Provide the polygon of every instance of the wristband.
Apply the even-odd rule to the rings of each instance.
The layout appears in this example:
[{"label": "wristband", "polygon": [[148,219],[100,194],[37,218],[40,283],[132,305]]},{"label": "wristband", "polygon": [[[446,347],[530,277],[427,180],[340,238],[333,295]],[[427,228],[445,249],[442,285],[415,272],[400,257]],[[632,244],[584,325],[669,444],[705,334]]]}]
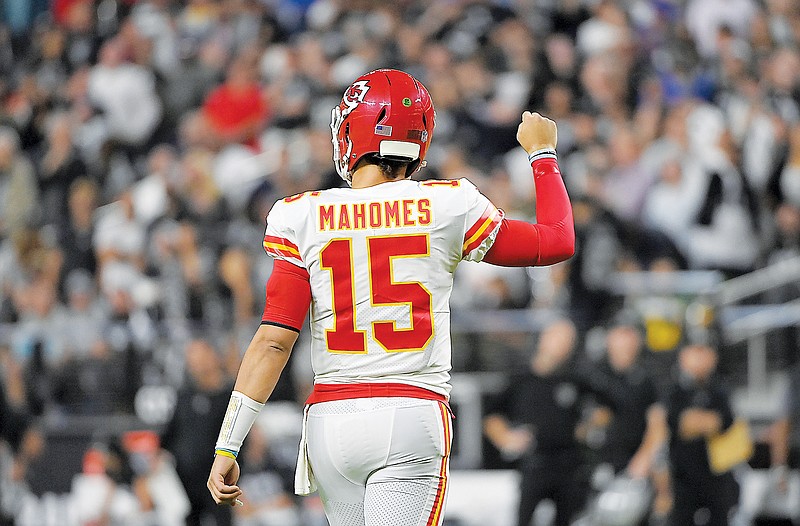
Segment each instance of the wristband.
[{"label": "wristband", "polygon": [[233,390],[215,447],[215,454],[236,458],[244,440],[262,408],[264,404],[252,399],[240,392]]},{"label": "wristband", "polygon": [[547,158],[557,159],[556,150],[552,148],[545,148],[534,151],[528,154],[529,163],[532,163],[537,160]]}]

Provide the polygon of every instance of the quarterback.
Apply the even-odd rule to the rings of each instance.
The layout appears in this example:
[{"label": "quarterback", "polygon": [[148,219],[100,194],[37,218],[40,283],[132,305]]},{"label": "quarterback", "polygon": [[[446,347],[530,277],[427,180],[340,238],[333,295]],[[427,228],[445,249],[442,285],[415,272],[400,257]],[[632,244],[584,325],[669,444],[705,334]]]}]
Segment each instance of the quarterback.
[{"label": "quarterback", "polygon": [[276,261],[267,285],[263,319],[244,356],[217,443],[208,487],[217,504],[236,504],[240,495],[236,457],[247,432],[276,385],[310,307],[314,388],[306,404],[295,483],[298,495],[318,490],[331,526],[433,526],[441,524],[447,491],[452,421],[449,408],[451,356],[449,301],[455,268],[463,259],[507,266],[549,265],[569,258],[574,252],[574,229],[571,206],[556,162],[556,123],[535,113],[524,112],[516,137],[529,156],[536,190],[536,224],[510,220],[466,179],[417,181],[409,177],[424,166],[435,123],[434,107],[427,89],[412,76],[397,70],[376,70],[357,79],[345,92],[341,102],[332,112],[333,158],[338,173],[349,187],[308,192],[277,201],[268,215],[263,249]]}]

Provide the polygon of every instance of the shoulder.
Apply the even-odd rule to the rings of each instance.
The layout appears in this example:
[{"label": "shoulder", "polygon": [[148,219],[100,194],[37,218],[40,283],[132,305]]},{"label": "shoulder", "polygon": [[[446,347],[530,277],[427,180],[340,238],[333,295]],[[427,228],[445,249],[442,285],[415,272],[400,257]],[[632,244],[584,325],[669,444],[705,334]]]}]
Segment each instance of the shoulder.
[{"label": "shoulder", "polygon": [[313,204],[313,199],[324,192],[318,191],[307,191],[282,198],[274,203],[268,215],[267,219],[268,223],[272,223],[291,224],[292,222],[305,217]]},{"label": "shoulder", "polygon": [[469,193],[478,192],[477,188],[472,182],[465,178],[458,179],[436,179],[424,180],[417,183],[424,190],[432,192],[451,193]]},{"label": "shoulder", "polygon": [[445,207],[453,213],[457,214],[462,214],[477,207],[484,201],[488,202],[487,198],[483,196],[475,185],[467,179],[463,179],[433,180],[422,181],[418,183],[421,193],[428,197],[440,207]]}]

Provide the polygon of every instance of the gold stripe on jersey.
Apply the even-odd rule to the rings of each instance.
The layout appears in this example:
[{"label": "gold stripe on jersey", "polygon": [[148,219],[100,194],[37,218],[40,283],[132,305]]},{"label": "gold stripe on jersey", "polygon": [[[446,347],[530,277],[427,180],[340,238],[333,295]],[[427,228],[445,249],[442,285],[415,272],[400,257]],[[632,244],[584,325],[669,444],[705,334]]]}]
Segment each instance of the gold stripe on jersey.
[{"label": "gold stripe on jersey", "polygon": [[286,245],[264,241],[263,245],[265,249],[271,249],[279,251],[286,252],[292,255],[300,257],[299,251],[293,248]]},{"label": "gold stripe on jersey", "polygon": [[490,227],[498,223],[501,218],[500,211],[496,208],[492,207],[493,209],[472,236],[465,240],[463,247],[463,253],[466,254],[478,246],[491,232]]}]

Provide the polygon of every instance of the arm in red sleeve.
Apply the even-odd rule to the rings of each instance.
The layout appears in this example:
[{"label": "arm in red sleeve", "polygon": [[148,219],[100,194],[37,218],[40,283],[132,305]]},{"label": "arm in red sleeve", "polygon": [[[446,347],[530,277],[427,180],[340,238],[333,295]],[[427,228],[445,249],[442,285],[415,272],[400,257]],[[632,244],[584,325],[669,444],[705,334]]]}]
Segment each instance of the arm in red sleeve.
[{"label": "arm in red sleeve", "polygon": [[262,324],[274,325],[300,332],[311,302],[311,292],[308,272],[304,269],[286,261],[278,259],[274,262],[273,270],[266,285],[266,299],[264,311],[262,318]]},{"label": "arm in red sleeve", "polygon": [[486,254],[483,261],[500,266],[534,266],[549,265],[568,259],[574,254],[575,236],[572,209],[556,160],[550,157],[533,161],[532,166],[536,191],[536,209],[537,223],[533,224],[522,221],[504,219],[492,246]]}]

